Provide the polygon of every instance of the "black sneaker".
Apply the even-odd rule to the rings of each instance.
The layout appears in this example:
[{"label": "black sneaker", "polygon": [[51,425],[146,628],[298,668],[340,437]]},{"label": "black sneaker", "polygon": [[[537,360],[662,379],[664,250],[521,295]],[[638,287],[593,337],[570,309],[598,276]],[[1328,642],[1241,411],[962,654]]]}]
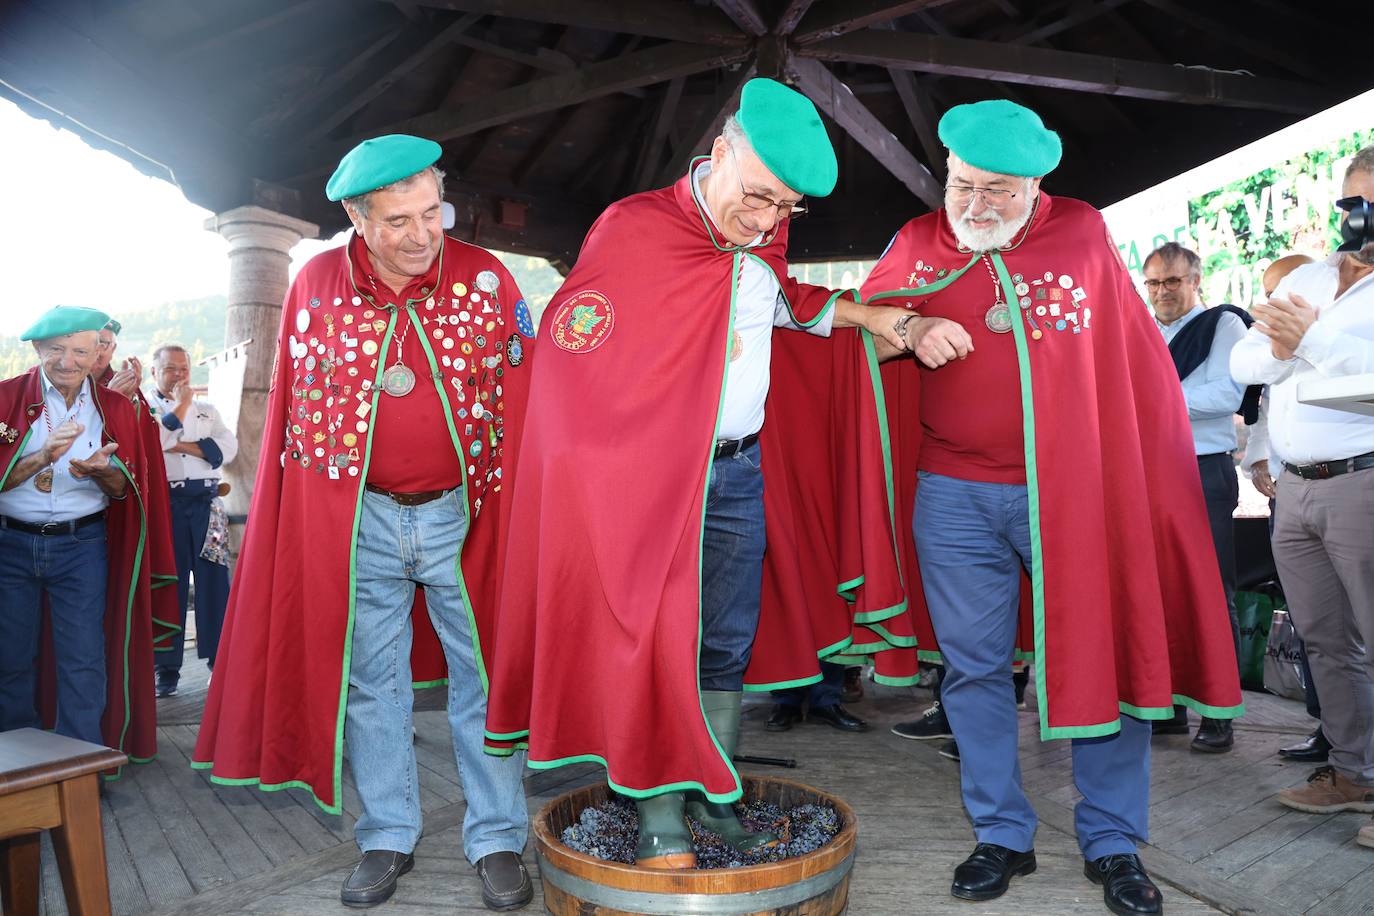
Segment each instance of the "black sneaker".
[{"label": "black sneaker", "polygon": [[929,740],[953,737],[947,717],[939,701],[937,701],[922,713],[921,719],[897,724],[891,728],[891,732],[900,737],[917,740]]},{"label": "black sneaker", "polygon": [[178,693],[179,677],[179,670],[171,668],[157,668],[155,676],[155,695],[159,698],[165,698],[174,696]]},{"label": "black sneaker", "polygon": [[940,756],[950,759],[957,762],[961,760],[957,742],[950,738],[941,748],[939,752]]}]

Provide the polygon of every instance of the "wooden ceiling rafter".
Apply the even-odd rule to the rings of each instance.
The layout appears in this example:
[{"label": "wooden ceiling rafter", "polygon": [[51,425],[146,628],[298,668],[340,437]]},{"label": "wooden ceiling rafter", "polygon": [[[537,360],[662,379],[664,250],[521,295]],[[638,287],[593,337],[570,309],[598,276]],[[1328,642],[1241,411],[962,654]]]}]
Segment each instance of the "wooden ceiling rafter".
[{"label": "wooden ceiling rafter", "polygon": [[1296,82],[1255,77],[1207,69],[1195,70],[1111,57],[924,34],[870,30],[842,35],[797,49],[799,54],[823,60],[852,62],[971,78],[1198,105],[1262,109],[1306,115],[1320,110],[1334,101],[1322,88]]},{"label": "wooden ceiling rafter", "polygon": [[740,46],[747,42],[728,17],[715,8],[699,7],[663,0],[635,0],[631,4],[612,0],[414,0],[422,6],[461,12],[479,12],[490,15],[598,29],[615,33],[624,32],[686,43]]}]

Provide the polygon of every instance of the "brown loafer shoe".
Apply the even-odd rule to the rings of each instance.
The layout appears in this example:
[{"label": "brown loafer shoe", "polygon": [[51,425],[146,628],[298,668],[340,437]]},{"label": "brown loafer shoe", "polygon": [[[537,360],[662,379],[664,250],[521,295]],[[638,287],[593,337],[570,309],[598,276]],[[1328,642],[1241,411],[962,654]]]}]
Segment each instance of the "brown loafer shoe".
[{"label": "brown loafer shoe", "polygon": [[476,870],[482,882],[482,894],[484,905],[489,909],[503,911],[518,909],[526,905],[533,899],[533,889],[531,879],[519,855],[511,850],[489,854],[477,861]]},{"label": "brown loafer shoe", "polygon": [[1346,811],[1374,813],[1374,786],[1356,785],[1330,766],[1323,766],[1314,771],[1305,785],[1284,790],[1277,794],[1277,800],[1285,806],[1305,812],[1324,814]]}]

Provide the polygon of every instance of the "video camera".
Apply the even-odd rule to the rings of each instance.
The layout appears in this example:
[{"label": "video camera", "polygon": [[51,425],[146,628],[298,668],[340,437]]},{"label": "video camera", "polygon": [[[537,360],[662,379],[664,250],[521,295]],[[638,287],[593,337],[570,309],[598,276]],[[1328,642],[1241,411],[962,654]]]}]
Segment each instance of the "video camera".
[{"label": "video camera", "polygon": [[1337,200],[1337,206],[1348,213],[1340,228],[1343,242],[1336,250],[1342,252],[1360,251],[1367,245],[1374,241],[1374,203],[1360,196],[1352,196]]}]

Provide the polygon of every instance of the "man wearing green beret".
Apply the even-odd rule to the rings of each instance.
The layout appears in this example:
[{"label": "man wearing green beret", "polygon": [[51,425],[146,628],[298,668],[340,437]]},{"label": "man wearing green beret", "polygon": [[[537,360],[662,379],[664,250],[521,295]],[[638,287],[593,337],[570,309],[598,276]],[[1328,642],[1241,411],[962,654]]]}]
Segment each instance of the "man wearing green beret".
[{"label": "man wearing green beret", "polygon": [[1216,564],[1209,562],[1210,533],[1186,411],[1167,349],[1134,287],[1099,212],[1083,202],[1044,193],[1040,183],[1060,162],[1060,142],[1034,112],[1008,101],[987,101],[953,108],[940,120],[939,135],[949,150],[945,207],[903,225],[865,284],[866,298],[910,308],[905,334],[915,359],[891,361],[883,370],[889,426],[908,431],[893,436],[899,512],[912,518],[908,565],[919,565],[925,601],[912,601],[920,652],[940,652],[945,668],[941,699],[960,750],[962,795],[974,827],[976,849],[954,872],[953,896],[976,901],[1000,896],[1013,877],[1034,872],[1035,814],[1021,788],[1016,702],[1006,672],[1013,662],[1024,577],[1028,575],[1031,644],[1042,739],[1072,738],[1074,779],[1082,797],[1074,814],[1086,877],[1103,887],[1105,904],[1115,913],[1160,913],[1162,899],[1136,854],[1147,835],[1151,720],[1170,718],[1177,702],[1220,720],[1242,713],[1228,614]]},{"label": "man wearing green beret", "polygon": [[[143,453],[137,414],[129,402],[92,383],[88,376],[97,359],[98,333],[109,317],[95,309],[61,306],[49,310],[21,336],[33,344],[39,365],[0,384],[0,594],[5,594],[6,610],[0,617],[0,730],[45,725],[71,737],[119,748],[138,761],[156,755],[151,662],[154,623],[150,591],[167,580],[167,573],[145,552],[150,468],[159,457]],[[35,684],[50,679],[35,677],[35,663],[54,672],[55,695],[35,697]],[[44,595],[53,639],[39,651]],[[159,635],[170,634],[170,624],[157,623]]]},{"label": "man wearing green beret", "polygon": [[355,230],[345,245],[316,255],[297,275],[286,298],[269,399],[263,451],[193,763],[221,783],[304,787],[331,814],[341,811],[344,749],[363,808],[354,829],[363,858],[341,887],[342,903],[363,908],[386,901],[412,866],[422,825],[417,764],[413,744],[413,685],[447,684],[447,712],[467,806],[463,831],[464,854],[476,867],[487,907],[512,910],[528,903],[534,891],[520,856],[528,830],[521,755],[504,760],[484,754],[482,730],[501,544],[496,537],[524,410],[533,323],[514,279],[493,254],[443,235],[440,145],[416,136],[392,135],[367,140],[344,156],[325,191],[341,203]]},{"label": "man wearing green beret", "polygon": [[[527,744],[532,768],[592,759],[606,765],[611,786],[639,803],[638,865],[656,868],[693,868],[696,860],[686,814],[716,832],[743,854],[777,840],[742,828],[731,805],[742,793],[731,759],[738,739],[742,692],[818,682],[818,657],[848,646],[855,618],[845,594],[876,619],[896,613],[902,594],[887,524],[877,423],[859,422],[875,405],[869,365],[826,340],[835,328],[864,327],[900,346],[895,309],[862,306],[846,294],[796,282],[787,274],[786,243],[790,222],[835,186],[838,166],[824,126],[810,100],[774,80],[753,79],[710,150],[675,185],[615,202],[593,225],[570,275],[547,309],[512,507],[509,552],[522,562],[507,567],[487,728],[492,753]],[[839,549],[803,564],[803,546],[837,535],[840,505],[878,523],[847,543],[875,545],[873,567]],[[823,371],[794,385],[770,387],[770,376],[803,349]],[[851,421],[859,431],[827,440],[826,434]],[[864,484],[867,502],[849,502],[849,493]],[[873,459],[864,475],[840,470]],[[815,508],[822,522],[802,521]],[[808,333],[775,335],[776,327]]]}]

